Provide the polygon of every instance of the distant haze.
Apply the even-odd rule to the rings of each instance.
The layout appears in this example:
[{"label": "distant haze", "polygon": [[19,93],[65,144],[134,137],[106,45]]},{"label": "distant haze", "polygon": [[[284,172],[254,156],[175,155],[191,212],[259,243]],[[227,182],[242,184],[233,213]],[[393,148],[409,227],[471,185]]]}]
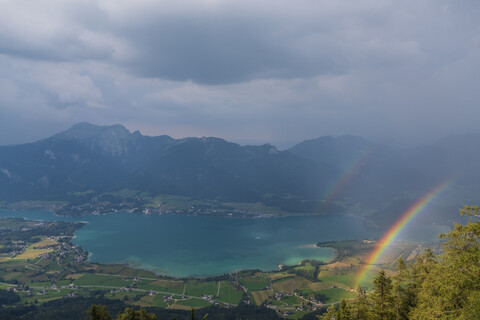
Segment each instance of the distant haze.
[{"label": "distant haze", "polygon": [[477,132],[480,115],[480,2],[476,0],[336,1],[324,0],[272,1],[182,0],[178,1],[134,0],[108,0],[70,1],[49,0],[45,1],[3,1],[0,13],[0,145],[23,143],[48,137],[82,120],[103,125],[121,123],[131,130],[138,130],[147,135],[167,134],[177,138],[189,136],[216,136],[242,144],[272,143],[283,149],[304,140],[326,135],[358,135],[380,143],[402,146],[430,142],[449,134]]}]

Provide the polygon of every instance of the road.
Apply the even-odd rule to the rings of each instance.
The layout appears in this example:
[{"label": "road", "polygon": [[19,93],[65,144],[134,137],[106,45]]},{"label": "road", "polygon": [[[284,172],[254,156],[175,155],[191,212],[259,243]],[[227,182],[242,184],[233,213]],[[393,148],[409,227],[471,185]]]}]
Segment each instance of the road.
[{"label": "road", "polygon": [[[64,289],[77,290],[81,288],[90,288],[111,289],[118,290],[125,289],[129,291],[144,292],[148,292],[152,290],[138,289],[139,288],[118,287],[112,286],[90,285],[83,285],[81,286],[76,286],[79,288],[73,288],[69,286],[51,287],[42,287],[30,286],[30,288],[40,290],[55,290]],[[207,301],[222,304],[228,306],[236,307],[236,304],[232,304],[225,302],[211,299]],[[207,300],[202,297],[193,296],[187,295],[181,295],[184,297],[201,300]],[[175,293],[159,291],[154,291],[160,294],[175,295],[179,296],[179,294]]]}]

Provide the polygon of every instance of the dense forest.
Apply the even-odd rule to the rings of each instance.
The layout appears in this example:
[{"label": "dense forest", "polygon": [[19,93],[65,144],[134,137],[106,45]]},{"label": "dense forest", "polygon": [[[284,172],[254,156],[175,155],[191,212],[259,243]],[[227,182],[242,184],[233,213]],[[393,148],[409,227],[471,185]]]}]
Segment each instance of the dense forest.
[{"label": "dense forest", "polygon": [[394,276],[388,277],[385,271],[380,271],[375,277],[372,291],[367,293],[363,288],[357,288],[355,298],[350,301],[343,301],[336,308],[333,304],[324,315],[318,318],[325,320],[396,320],[463,319],[467,320],[480,319],[480,224],[478,220],[480,213],[480,206],[467,206],[461,210],[461,214],[471,217],[466,225],[456,224],[449,233],[439,235],[443,240],[443,254],[435,255],[431,250],[427,250],[412,263],[407,265],[401,258],[397,264],[397,271]]},{"label": "dense forest", "polygon": [[[155,307],[148,307],[144,309],[134,309],[128,306],[122,300],[114,300],[92,295],[91,297],[80,297],[54,300],[40,305],[16,306],[5,306],[0,309],[0,319],[5,320],[25,320],[29,319],[44,320],[82,320],[89,319],[93,320],[122,319],[138,320],[165,319],[170,320],[175,319],[179,320],[202,319],[214,320],[235,319],[249,319],[278,320],[283,319],[278,316],[274,310],[264,307],[260,307],[249,304],[241,304],[234,308],[228,308],[212,306],[191,311],[175,309],[167,309]],[[14,294],[0,289],[0,297],[4,303],[11,305],[18,296]]]}]

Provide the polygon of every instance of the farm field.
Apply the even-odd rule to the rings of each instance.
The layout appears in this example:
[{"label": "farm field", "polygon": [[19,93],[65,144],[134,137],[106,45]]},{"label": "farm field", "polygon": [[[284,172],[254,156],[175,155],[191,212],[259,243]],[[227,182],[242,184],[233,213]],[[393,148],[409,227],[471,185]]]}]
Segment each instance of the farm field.
[{"label": "farm field", "polygon": [[[357,273],[365,256],[374,246],[374,242],[350,241],[318,244],[330,245],[337,250],[337,257],[328,264],[314,261],[306,261],[294,266],[285,266],[282,270],[274,272],[242,271],[211,279],[169,278],[145,270],[132,268],[125,265],[88,263],[88,254],[71,243],[75,229],[82,226],[56,222],[48,223],[35,223],[19,219],[0,219],[0,226],[20,228],[27,226],[35,230],[33,235],[10,233],[16,240],[10,241],[0,240],[2,248],[9,248],[12,252],[5,252],[0,257],[0,277],[4,280],[0,284],[0,289],[15,289],[20,298],[20,304],[32,304],[37,305],[50,301],[64,298],[97,295],[101,294],[105,299],[120,300],[129,305],[187,310],[215,305],[234,306],[244,302],[259,306],[265,305],[290,318],[298,318],[326,304],[338,303],[342,299],[349,299],[353,297],[353,284]],[[411,257],[413,253],[411,244],[402,244],[389,253],[389,257]],[[392,261],[385,260],[384,264],[374,267],[364,280],[367,285],[380,267],[392,269]],[[64,235],[65,229],[70,232],[60,238],[54,235],[60,229]],[[315,299],[319,296],[324,297],[321,303]]]},{"label": "farm field", "polygon": [[257,277],[251,277],[247,278],[240,278],[239,281],[242,285],[250,291],[256,291],[263,290],[266,286],[270,284],[270,280],[265,278]]}]

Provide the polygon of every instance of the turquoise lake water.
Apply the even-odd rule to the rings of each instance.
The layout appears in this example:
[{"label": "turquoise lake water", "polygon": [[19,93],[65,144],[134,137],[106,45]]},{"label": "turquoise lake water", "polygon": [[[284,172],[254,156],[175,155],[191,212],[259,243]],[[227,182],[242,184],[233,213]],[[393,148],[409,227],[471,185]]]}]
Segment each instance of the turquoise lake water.
[{"label": "turquoise lake water", "polygon": [[[104,263],[126,263],[162,274],[176,277],[217,275],[245,269],[278,270],[278,264],[293,265],[305,259],[328,260],[335,254],[331,248],[317,248],[313,246],[316,242],[323,241],[357,239],[373,239],[381,236],[382,231],[365,226],[362,219],[344,215],[303,216],[275,218],[226,218],[172,215],[148,215],[121,213],[75,218],[56,216],[50,211],[15,211],[1,210],[0,217],[22,217],[34,220],[84,221],[89,223],[77,231],[74,243],[81,246],[90,253],[90,261]],[[399,235],[399,240],[421,241],[423,242],[435,240],[437,234],[449,230],[443,226],[410,227]]]}]

